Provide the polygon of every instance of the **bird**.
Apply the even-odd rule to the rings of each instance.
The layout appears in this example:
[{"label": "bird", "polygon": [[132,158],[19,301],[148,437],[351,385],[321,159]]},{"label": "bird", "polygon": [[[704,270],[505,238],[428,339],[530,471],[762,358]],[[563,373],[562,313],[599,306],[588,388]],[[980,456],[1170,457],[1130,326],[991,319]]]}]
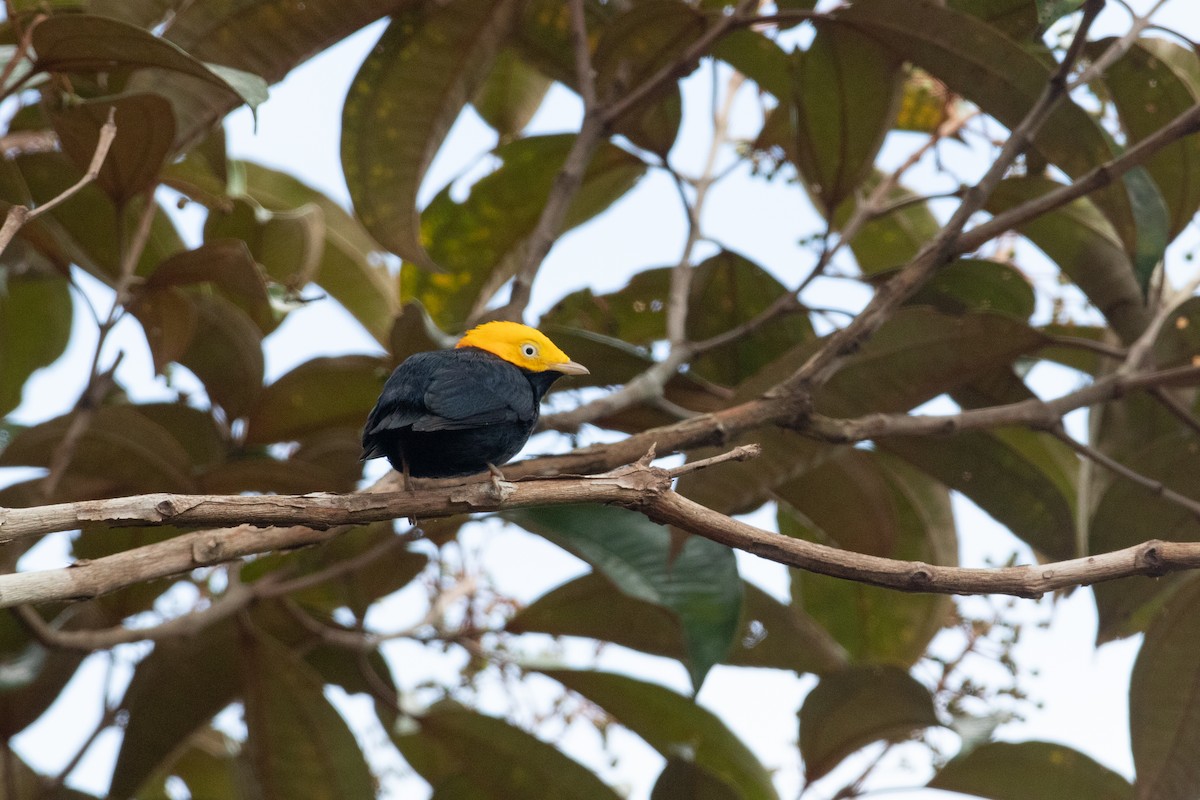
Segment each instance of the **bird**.
[{"label": "bird", "polygon": [[390,374],[363,430],[363,461],[384,456],[405,478],[406,488],[411,488],[409,477],[426,478],[460,477],[491,470],[495,481],[499,467],[516,455],[527,442],[539,417],[540,400],[556,380],[565,375],[589,375],[589,369],[571,359],[537,329],[510,321],[491,321],[470,329],[452,349],[416,353],[405,360]]}]

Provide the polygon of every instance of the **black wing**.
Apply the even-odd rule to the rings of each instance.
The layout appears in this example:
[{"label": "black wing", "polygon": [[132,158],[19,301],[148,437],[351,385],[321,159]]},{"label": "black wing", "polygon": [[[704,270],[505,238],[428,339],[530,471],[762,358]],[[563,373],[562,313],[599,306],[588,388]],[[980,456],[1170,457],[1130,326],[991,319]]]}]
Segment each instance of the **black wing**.
[{"label": "black wing", "polygon": [[455,430],[532,419],[537,413],[537,403],[531,386],[519,369],[491,355],[474,350],[458,349],[417,354],[409,358],[395,370],[386,383],[382,394],[366,425],[364,439],[383,431],[409,428],[418,431]]}]

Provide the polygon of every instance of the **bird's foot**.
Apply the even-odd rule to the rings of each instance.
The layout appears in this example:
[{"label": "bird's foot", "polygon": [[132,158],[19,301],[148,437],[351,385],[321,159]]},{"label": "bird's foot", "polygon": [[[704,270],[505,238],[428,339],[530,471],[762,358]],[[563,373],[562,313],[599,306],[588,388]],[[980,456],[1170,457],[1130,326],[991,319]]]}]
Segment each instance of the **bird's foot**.
[{"label": "bird's foot", "polygon": [[490,477],[490,481],[494,498],[499,502],[504,500],[511,491],[511,488],[505,486],[506,478],[499,468],[488,462],[487,467]]}]

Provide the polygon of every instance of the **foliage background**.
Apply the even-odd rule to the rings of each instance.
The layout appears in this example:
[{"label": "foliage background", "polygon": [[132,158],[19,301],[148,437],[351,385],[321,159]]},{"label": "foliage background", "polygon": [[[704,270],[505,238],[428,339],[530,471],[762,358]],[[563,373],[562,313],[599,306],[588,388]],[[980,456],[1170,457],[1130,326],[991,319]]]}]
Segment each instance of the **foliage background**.
[{"label": "foliage background", "polygon": [[[597,274],[611,275],[611,284],[597,284],[596,289],[617,288],[624,283],[624,276],[615,270],[608,272],[609,265],[619,263],[628,264],[635,268],[656,263],[672,263],[677,257],[684,230],[671,231],[660,225],[653,226],[653,235],[617,237],[603,231],[602,224],[610,225],[621,231],[637,231],[637,221],[651,217],[649,213],[641,210],[636,204],[636,199],[631,199],[611,211],[602,222],[597,223],[595,232],[581,230],[577,236],[566,238],[554,252],[546,268],[546,275]],[[714,233],[724,239],[723,226],[728,225],[730,231],[735,231],[744,252],[765,263],[777,263],[770,241],[772,237],[788,239],[788,235],[780,236],[780,232],[794,231],[795,218],[805,212],[794,188],[755,182],[756,201],[752,208],[732,190],[727,205],[721,205],[716,193],[709,211]],[[326,333],[328,322],[315,307],[299,312],[273,337],[269,339],[267,352],[268,380],[285,372],[293,362],[303,360],[329,346],[330,338]],[[478,532],[478,543],[487,550],[489,567],[502,577],[507,569],[508,553],[520,554],[516,559],[522,566],[528,563],[530,548],[539,548],[547,559],[554,559],[553,550],[533,544],[537,540],[509,532],[501,532],[494,528]],[[685,674],[678,665],[664,667],[660,661],[651,663],[625,653],[616,656],[607,652],[603,663],[638,671],[642,675],[653,675],[659,679],[670,682],[679,689],[686,689]],[[296,123],[290,116],[282,125],[291,130],[282,139],[309,143],[293,156],[289,156],[283,144],[267,145],[271,156],[279,160],[281,168],[289,169],[296,162],[312,160],[314,152],[329,152],[329,146],[319,144],[308,128],[303,138],[294,135]],[[1014,544],[1011,540],[1002,540],[976,551],[972,534],[982,526],[977,516],[960,518],[960,529],[967,533],[963,558],[967,561],[981,559],[985,552],[1003,557]],[[1090,622],[1085,622],[1080,618],[1086,616],[1079,607],[1086,593],[1079,592],[1063,603],[1056,622],[1067,630],[1085,630],[1084,642],[1091,639]],[[702,702],[719,705],[718,698],[737,697],[737,678],[718,667],[701,697]],[[544,124],[549,129],[559,128],[560,120],[569,119],[573,111],[570,100],[563,91],[557,90],[558,96],[552,98],[540,119],[535,124]],[[1077,723],[1098,704],[1099,697],[1112,696],[1110,692],[1096,689],[1068,716],[1071,720],[1069,726],[1055,727],[1047,738],[1066,738],[1068,730],[1085,727]],[[740,734],[745,730],[748,741],[757,734],[752,731],[754,718],[738,723],[738,715],[749,705],[735,700],[722,712]],[[535,295],[533,309],[542,309],[570,286],[547,280],[537,284],[540,295]],[[1119,746],[1110,750],[1097,740],[1091,746],[1106,751],[1101,760],[1129,775],[1129,762]],[[805,681],[798,682],[790,678],[784,678],[779,688],[766,693],[768,697],[778,697],[777,692],[788,691],[794,701],[780,704],[794,708],[798,704],[800,695],[807,687]],[[45,418],[53,409],[37,400],[18,411],[17,421],[35,422]],[[102,770],[116,744],[116,734],[106,737],[90,760],[94,769]],[[131,389],[133,397],[140,401],[149,400],[162,389],[131,378],[122,382]],[[129,359],[121,368],[120,376],[146,373],[147,368],[144,360],[139,364],[135,348],[126,345],[130,351]],[[861,291],[857,298],[840,289],[829,294],[827,301],[830,305],[851,306],[861,301]],[[511,587],[501,587],[501,593],[521,596],[523,590],[529,593],[521,599],[531,599],[540,593],[519,578]],[[769,569],[757,570],[742,559],[742,567],[751,569],[750,576],[768,586],[779,577],[778,572]],[[1133,646],[1128,643],[1107,646],[1098,652],[1100,661],[1121,661],[1114,649],[1121,649],[1126,657]],[[773,734],[762,738],[778,742],[781,737],[793,735],[789,711],[779,722],[779,729]],[[444,182],[442,176],[454,174],[456,170],[451,166],[442,167],[435,163],[428,185],[436,188]],[[629,744],[627,740],[616,747],[629,746],[634,753],[632,757],[637,764],[653,764],[653,757],[647,755],[645,750]],[[639,766],[624,772],[627,767],[622,767],[617,774],[636,774],[635,783],[643,787],[650,771]],[[1066,687],[1050,684],[1043,691],[1054,699],[1052,704],[1066,697]],[[322,62],[306,68],[314,71],[322,83],[330,79],[329,68]],[[361,352],[365,347],[365,342],[349,340],[345,345],[338,344],[334,352],[344,346],[346,352]],[[468,119],[455,134],[462,141],[472,141],[469,127],[474,123]],[[786,284],[790,284],[803,275],[801,270],[788,274],[784,269],[777,276]],[[262,122],[264,139],[268,128],[273,123],[268,106],[264,106]],[[83,335],[73,338],[72,347],[80,347],[85,354],[90,350]],[[396,658],[399,663],[411,662],[413,655],[398,647]],[[62,557],[62,553],[44,552],[39,555],[49,564]],[[1054,277],[1052,268],[1041,265],[1042,274],[1035,268],[1035,278]],[[702,74],[693,80],[701,88],[688,91],[702,97],[705,80]],[[638,192],[648,194],[653,190],[653,178],[649,178],[639,187]],[[564,571],[579,569],[573,562],[557,557]],[[334,196],[341,194],[335,179],[329,179],[328,190]],[[571,737],[587,740],[589,734],[576,728],[572,729]],[[967,160],[962,167],[963,171],[977,170],[979,165]],[[1056,386],[1055,381],[1063,379],[1060,374],[1049,376],[1047,386]],[[1111,731],[1119,729],[1110,722],[1102,725],[1091,726]],[[1005,734],[1002,728],[1001,735],[1026,736],[1029,727],[1016,729],[1022,733]],[[787,773],[781,776],[781,788],[788,794]],[[452,161],[454,149],[453,143],[446,151],[445,161]],[[311,109],[311,90],[300,89]],[[645,199],[646,208],[654,208],[661,200]],[[604,240],[608,246],[602,250],[591,243],[597,240]],[[1021,248],[1021,259],[1032,259],[1029,250]],[[1037,719],[1041,716],[1024,705],[1024,711]],[[483,149],[476,145],[461,145],[466,151]],[[547,565],[545,574],[559,574],[556,568]],[[543,441],[537,443],[537,447],[546,448],[557,445]],[[60,369],[65,370],[72,360],[69,353]],[[43,749],[31,739],[30,752]],[[305,331],[321,331],[319,336],[305,337]],[[1036,611],[1029,615],[1035,620],[1041,618],[1044,612]],[[21,417],[22,412],[29,414],[29,405],[36,409],[30,417]],[[881,162],[886,165],[890,156],[886,149]],[[40,379],[46,381],[56,381],[60,379],[47,375]],[[1111,687],[1110,678],[1106,676],[1101,685]],[[233,123],[232,128],[235,132],[238,125],[246,125],[244,118],[240,123]],[[422,657],[429,657],[428,648],[421,648]],[[1059,631],[1054,637],[1060,642],[1065,633]],[[987,674],[988,667],[977,665],[983,675]],[[730,232],[726,240],[732,243],[736,234]],[[128,658],[133,659],[139,651],[133,649]],[[232,140],[236,149],[239,137],[235,134]],[[755,682],[773,679],[756,676]],[[613,244],[624,245],[624,249],[612,249]],[[371,32],[362,35],[368,40],[375,33]],[[679,150],[687,150],[686,138]],[[1022,266],[1030,265],[1030,260],[1022,260]],[[278,346],[278,352],[273,354],[271,346]],[[661,252],[653,252],[656,246],[662,246]],[[295,359],[295,354],[302,352],[305,356]],[[451,658],[451,671],[457,666]],[[547,581],[548,587],[557,581]],[[307,322],[303,321],[303,315],[308,315]],[[617,741],[621,742],[619,734],[615,734]],[[770,216],[773,210],[779,217]],[[51,394],[57,394],[59,390],[51,390]],[[980,608],[978,613],[984,613],[986,609]],[[563,115],[555,119],[556,112]],[[499,711],[499,707],[486,710]],[[498,684],[489,691],[500,688]],[[1090,661],[1090,655],[1082,660]],[[596,237],[589,241],[588,235]],[[355,335],[347,331],[347,336]]]}]

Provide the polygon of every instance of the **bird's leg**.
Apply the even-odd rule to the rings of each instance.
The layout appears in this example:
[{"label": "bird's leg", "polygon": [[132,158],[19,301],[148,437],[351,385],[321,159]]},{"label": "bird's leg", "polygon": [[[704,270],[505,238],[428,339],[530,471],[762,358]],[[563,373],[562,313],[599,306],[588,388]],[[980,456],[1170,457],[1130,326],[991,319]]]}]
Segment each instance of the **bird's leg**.
[{"label": "bird's leg", "polygon": [[[401,453],[402,473],[404,481],[404,485],[405,491],[411,493],[413,489],[408,459]],[[409,524],[415,528],[419,528],[418,522],[416,516],[408,516]]]},{"label": "bird's leg", "polygon": [[402,471],[405,491],[412,493],[413,489],[409,466],[407,458],[401,453]]},{"label": "bird's leg", "polygon": [[497,500],[503,500],[506,493],[504,488],[501,483],[506,480],[504,475],[498,467],[489,462],[487,466],[494,495]]}]

